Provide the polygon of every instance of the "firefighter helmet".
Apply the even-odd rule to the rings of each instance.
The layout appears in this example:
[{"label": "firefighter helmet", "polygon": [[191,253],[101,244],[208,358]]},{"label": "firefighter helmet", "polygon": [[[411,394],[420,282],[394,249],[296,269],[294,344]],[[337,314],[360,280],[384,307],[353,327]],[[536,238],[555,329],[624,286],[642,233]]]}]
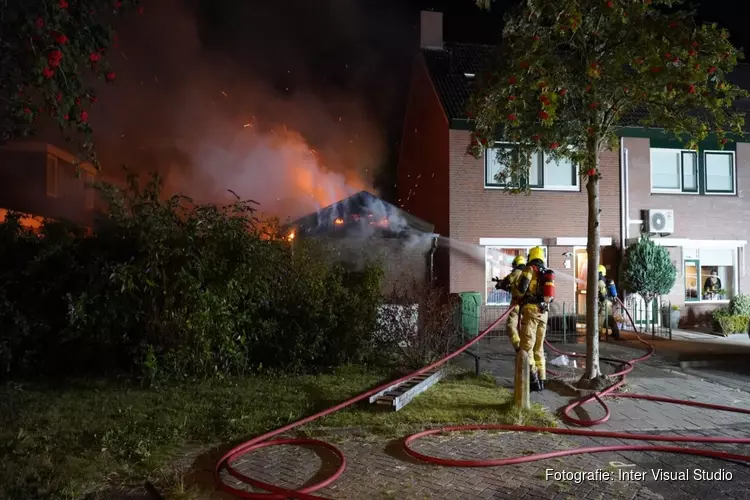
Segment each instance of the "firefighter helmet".
[{"label": "firefighter helmet", "polygon": [[526,259],[523,255],[519,255],[514,258],[514,259],[512,263],[513,267],[521,267],[526,265]]},{"label": "firefighter helmet", "polygon": [[544,262],[544,251],[542,247],[538,246],[536,246],[530,250],[528,258],[530,262],[536,260],[538,260]]},{"label": "firefighter helmet", "polygon": [[606,267],[603,265],[599,265],[598,270],[599,274],[603,275],[604,277],[606,274]]}]

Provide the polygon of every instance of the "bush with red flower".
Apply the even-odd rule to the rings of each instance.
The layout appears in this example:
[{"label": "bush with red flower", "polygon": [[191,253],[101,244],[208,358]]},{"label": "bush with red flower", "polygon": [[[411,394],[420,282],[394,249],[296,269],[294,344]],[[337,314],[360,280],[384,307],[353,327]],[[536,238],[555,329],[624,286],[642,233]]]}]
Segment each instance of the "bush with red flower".
[{"label": "bush with red flower", "polygon": [[107,57],[116,44],[116,35],[111,27],[122,13],[136,9],[142,14],[141,0],[24,0],[0,3],[0,113],[3,117],[0,127],[0,144],[17,137],[32,134],[39,119],[46,115],[55,120],[64,133],[79,145],[81,158],[97,164],[88,117],[88,107],[97,100],[92,85],[97,78],[112,83],[116,76],[107,63]]}]

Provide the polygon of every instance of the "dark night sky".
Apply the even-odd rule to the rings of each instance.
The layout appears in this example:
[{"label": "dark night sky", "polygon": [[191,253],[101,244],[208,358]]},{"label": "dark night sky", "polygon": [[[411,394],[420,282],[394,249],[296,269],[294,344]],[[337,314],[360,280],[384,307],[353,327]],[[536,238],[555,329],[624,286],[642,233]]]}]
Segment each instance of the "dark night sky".
[{"label": "dark night sky", "polygon": [[[513,0],[497,0],[491,13],[479,10],[471,0],[163,0],[136,24],[124,28],[120,38],[129,58],[117,70],[123,79],[107,100],[108,108],[102,115],[102,143],[121,143],[110,150],[114,157],[133,150],[154,149],[154,137],[178,151],[180,140],[184,143],[224,124],[212,116],[217,110],[201,103],[202,97],[226,89],[233,97],[244,90],[255,97],[243,103],[236,101],[221,112],[235,122],[246,119],[242,109],[264,117],[260,120],[278,127],[283,119],[300,132],[311,146],[321,148],[327,143],[331,155],[347,156],[340,150],[352,140],[342,137],[347,128],[355,137],[369,127],[369,136],[382,135],[384,146],[367,148],[373,168],[391,174],[395,166],[412,65],[419,43],[419,10],[436,10],[444,13],[444,38],[448,41],[497,43],[502,29],[502,10]],[[733,7],[739,2],[731,0],[710,0],[699,8],[699,18],[720,23],[731,31],[735,45],[749,45],[744,13]],[[233,188],[239,175],[236,169],[229,173],[202,173]],[[392,194],[393,178],[388,174],[377,183],[386,199]],[[263,184],[265,172],[257,168],[253,172],[255,184]],[[356,156],[349,155],[339,163],[356,163]],[[138,107],[151,110],[147,117],[133,110]],[[188,130],[200,126],[206,129],[199,132]]]},{"label": "dark night sky", "polygon": [[[214,0],[203,0],[199,7],[204,39],[210,46],[232,53],[243,60],[264,66],[275,87],[281,92],[298,84],[279,61],[290,55],[308,68],[312,79],[304,82],[318,88],[341,87],[350,90],[356,85],[369,103],[379,122],[389,129],[391,148],[396,149],[411,66],[413,50],[418,42],[419,10],[436,10],[444,13],[444,35],[447,40],[491,44],[499,41],[503,11],[514,0],[497,0],[490,13],[478,9],[473,0],[345,0],[327,3],[339,12],[320,8],[318,2],[291,0],[281,2],[286,19],[279,23],[280,9],[271,2],[237,2]],[[748,37],[744,16],[737,12],[735,0],[711,0],[698,7],[699,16],[707,21],[716,21],[731,31],[736,44],[745,45]],[[360,68],[369,68],[375,78],[367,81],[354,77]],[[277,46],[266,52],[255,52],[248,48],[262,46],[269,42]],[[240,46],[236,44],[238,33],[244,33],[247,41]],[[364,17],[368,28],[359,32]],[[233,3],[238,6],[226,8]]]}]

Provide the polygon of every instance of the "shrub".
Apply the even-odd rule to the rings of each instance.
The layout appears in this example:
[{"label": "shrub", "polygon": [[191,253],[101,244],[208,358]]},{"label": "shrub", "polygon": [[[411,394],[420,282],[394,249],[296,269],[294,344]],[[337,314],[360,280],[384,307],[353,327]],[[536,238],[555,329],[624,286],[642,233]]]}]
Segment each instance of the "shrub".
[{"label": "shrub", "polygon": [[676,269],[666,248],[655,244],[651,239],[643,236],[637,243],[628,247],[626,251],[621,275],[623,288],[630,293],[638,293],[648,305],[655,296],[667,294],[674,285],[676,278]]},{"label": "shrub", "polygon": [[730,300],[729,307],[730,312],[733,314],[750,316],[750,295],[744,294],[738,294]]},{"label": "shrub", "polygon": [[420,368],[440,359],[456,349],[460,343],[459,329],[456,321],[457,299],[450,298],[436,286],[413,281],[408,284],[394,287],[393,291],[384,298],[384,304],[380,309],[378,317],[378,326],[379,342],[383,347],[383,351],[393,354],[400,367],[411,369]]},{"label": "shrub", "polygon": [[179,195],[163,201],[158,177],[141,186],[135,176],[130,178],[127,192],[103,185],[101,191],[110,208],[97,222],[90,236],[68,223],[51,222],[44,225],[39,236],[21,227],[16,216],[0,226],[0,335],[0,368],[6,376],[37,374],[55,375],[128,373],[148,381],[173,377],[221,377],[268,369],[294,371],[315,370],[350,361],[361,361],[369,356],[381,274],[376,264],[356,272],[328,264],[319,246],[313,241],[296,241],[293,248],[287,241],[269,236],[279,229],[256,224],[254,203],[239,200],[228,206],[197,205]]},{"label": "shrub", "polygon": [[718,323],[722,333],[726,334],[745,333],[747,332],[750,325],[750,315],[736,314],[732,311],[731,307],[717,309],[713,314],[713,319]]}]

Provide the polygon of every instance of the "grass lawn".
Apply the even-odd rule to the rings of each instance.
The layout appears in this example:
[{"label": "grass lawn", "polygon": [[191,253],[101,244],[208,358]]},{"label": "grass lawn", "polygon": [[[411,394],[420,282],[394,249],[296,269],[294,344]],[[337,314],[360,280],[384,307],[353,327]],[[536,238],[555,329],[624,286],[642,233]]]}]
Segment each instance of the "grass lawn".
[{"label": "grass lawn", "polygon": [[[78,498],[109,484],[141,484],[147,478],[159,483],[174,475],[171,468],[186,446],[198,447],[240,440],[280,426],[345,399],[391,377],[385,371],[347,366],[330,375],[281,378],[251,377],[221,382],[181,384],[149,389],[103,382],[68,383],[59,387],[9,384],[0,389],[0,498],[39,500]],[[369,427],[375,432],[391,434],[406,433],[433,424],[486,422],[554,425],[554,419],[539,408],[519,414],[510,407],[511,392],[497,387],[491,377],[458,376],[452,377],[424,393],[398,413],[386,413],[363,407],[342,411],[307,427],[306,432],[318,432],[327,427]]]},{"label": "grass lawn", "polygon": [[333,414],[307,426],[307,430],[314,432],[333,427],[367,427],[370,432],[392,436],[403,436],[438,424],[454,424],[489,423],[547,426],[555,426],[557,421],[542,406],[534,405],[530,410],[521,412],[514,408],[512,391],[497,386],[493,377],[487,373],[477,377],[472,373],[455,373],[423,393],[398,412],[378,411],[372,406],[356,406]]}]

